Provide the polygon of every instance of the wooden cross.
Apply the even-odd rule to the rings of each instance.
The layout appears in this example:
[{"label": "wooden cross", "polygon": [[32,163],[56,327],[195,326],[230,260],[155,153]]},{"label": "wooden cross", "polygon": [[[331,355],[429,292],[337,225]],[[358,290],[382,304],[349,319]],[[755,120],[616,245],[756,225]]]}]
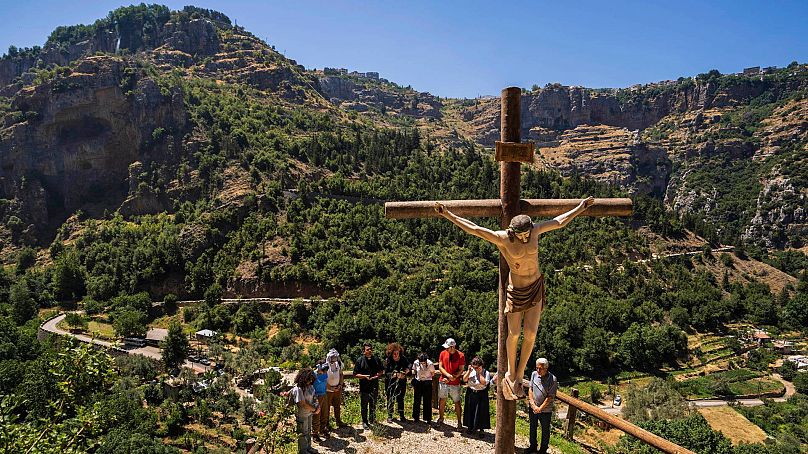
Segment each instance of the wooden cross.
[{"label": "wooden cross", "polygon": [[[548,217],[557,216],[574,208],[580,203],[579,199],[540,199],[520,200],[520,162],[532,162],[533,147],[526,144],[521,144],[521,122],[520,117],[521,89],[517,87],[508,87],[501,92],[501,142],[497,142],[497,160],[501,162],[501,172],[500,199],[476,200],[455,200],[441,201],[448,209],[459,216],[468,217],[499,217],[501,227],[505,230],[513,217],[520,214]],[[498,386],[496,409],[496,429],[495,452],[499,454],[514,454],[516,401],[504,399],[502,386]],[[505,311],[506,291],[510,270],[506,261],[500,253],[499,268],[499,303],[497,383],[502,383],[508,363],[505,339],[508,332]],[[390,219],[440,217],[434,208],[436,201],[415,201],[411,202],[389,202],[385,204],[385,216]],[[630,216],[632,212],[632,201],[626,198],[604,198],[596,200],[582,215],[589,216]]]}]

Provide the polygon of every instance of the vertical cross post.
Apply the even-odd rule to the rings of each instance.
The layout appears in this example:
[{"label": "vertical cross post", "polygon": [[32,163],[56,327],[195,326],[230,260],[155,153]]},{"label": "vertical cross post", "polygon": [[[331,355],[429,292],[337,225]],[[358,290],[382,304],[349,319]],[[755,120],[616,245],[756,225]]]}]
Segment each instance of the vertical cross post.
[{"label": "vertical cross post", "polygon": [[[507,317],[505,313],[506,290],[508,285],[509,267],[504,257],[500,253],[499,266],[499,298],[497,384],[495,454],[513,454],[515,450],[515,433],[516,401],[505,400],[502,390],[505,373],[508,369],[508,358],[506,342],[508,331]],[[500,162],[500,194],[502,206],[502,214],[500,220],[501,227],[506,230],[511,219],[520,213],[520,162]],[[517,143],[521,142],[521,89],[517,87],[508,87],[501,91],[501,142]],[[514,377],[519,386],[522,386],[522,377]]]},{"label": "vertical cross post", "polygon": [[[576,422],[576,418],[577,408],[569,404],[565,429],[565,437],[569,440],[573,440],[574,431],[574,427]],[[577,388],[573,388],[571,394],[575,398],[579,398],[579,391]]]}]

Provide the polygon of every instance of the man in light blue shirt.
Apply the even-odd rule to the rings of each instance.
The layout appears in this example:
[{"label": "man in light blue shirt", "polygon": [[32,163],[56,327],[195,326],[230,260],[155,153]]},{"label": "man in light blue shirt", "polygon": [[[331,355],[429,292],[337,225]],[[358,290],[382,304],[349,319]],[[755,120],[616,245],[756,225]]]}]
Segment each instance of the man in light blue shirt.
[{"label": "man in light blue shirt", "polygon": [[[554,402],[558,387],[556,377],[549,372],[549,361],[545,358],[539,358],[536,362],[536,370],[531,374],[528,402],[529,407],[530,433],[529,438],[530,444],[526,453],[535,453],[546,454],[549,445],[550,425]],[[540,446],[537,450],[537,430],[540,423],[542,435]]]}]

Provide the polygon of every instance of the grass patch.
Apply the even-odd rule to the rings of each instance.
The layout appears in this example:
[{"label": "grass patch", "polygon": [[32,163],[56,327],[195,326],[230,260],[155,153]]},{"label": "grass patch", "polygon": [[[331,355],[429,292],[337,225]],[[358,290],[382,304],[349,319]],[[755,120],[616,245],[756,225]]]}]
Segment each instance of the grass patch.
[{"label": "grass patch", "polygon": [[763,443],[767,437],[766,433],[759,427],[751,422],[745,417],[730,407],[726,406],[716,407],[700,408],[699,411],[705,418],[712,428],[720,432],[730,439],[734,445],[741,443]]},{"label": "grass patch", "polygon": [[88,331],[91,335],[95,333],[96,337],[108,340],[112,340],[116,339],[115,333],[113,328],[111,324],[101,322],[94,320],[88,321]]},{"label": "grass patch", "polygon": [[763,378],[763,373],[746,369],[739,369],[719,372],[705,376],[688,379],[677,383],[676,388],[685,398],[707,398],[719,396],[738,396],[772,392],[782,390],[783,386],[779,381]]}]

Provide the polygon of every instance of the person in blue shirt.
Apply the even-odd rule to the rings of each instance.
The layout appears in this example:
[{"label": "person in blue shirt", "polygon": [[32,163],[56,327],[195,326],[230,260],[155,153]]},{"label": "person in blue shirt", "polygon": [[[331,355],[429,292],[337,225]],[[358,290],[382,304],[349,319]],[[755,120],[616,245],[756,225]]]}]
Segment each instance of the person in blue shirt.
[{"label": "person in blue shirt", "polygon": [[[318,404],[318,408],[322,408],[325,402],[327,389],[328,369],[328,365],[324,363],[316,366],[316,373],[314,385],[315,398]],[[319,442],[322,441],[320,434],[326,437],[330,436],[328,429],[328,421],[322,421],[322,415],[327,414],[324,412],[321,413],[313,417],[312,426],[312,434],[314,439]]]}]

